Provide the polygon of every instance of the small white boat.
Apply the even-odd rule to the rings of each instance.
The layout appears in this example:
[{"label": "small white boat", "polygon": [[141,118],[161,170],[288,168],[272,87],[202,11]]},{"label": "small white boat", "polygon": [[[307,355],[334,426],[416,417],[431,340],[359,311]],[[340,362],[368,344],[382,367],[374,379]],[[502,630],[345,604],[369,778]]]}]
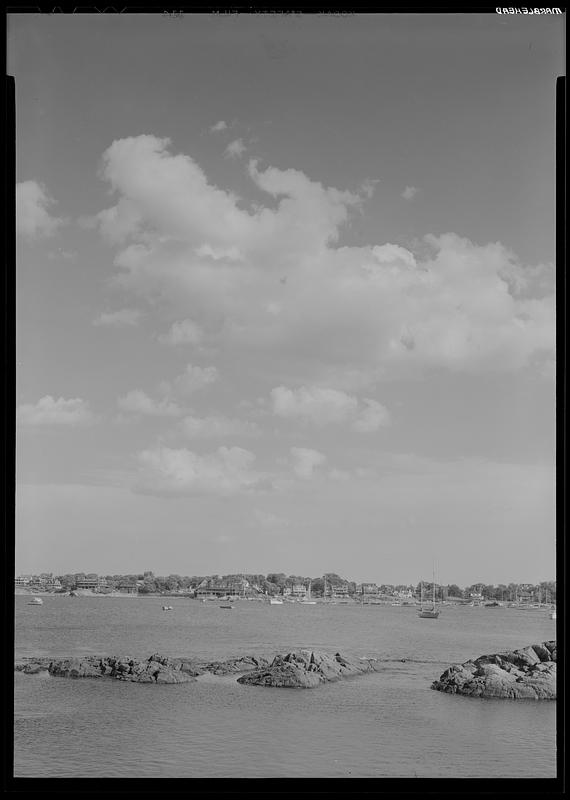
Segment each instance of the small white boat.
[{"label": "small white boat", "polygon": [[220,608],[223,609],[232,609],[235,607],[231,604],[226,604],[224,605],[220,605]]},{"label": "small white boat", "polygon": [[315,605],[317,604],[315,600],[303,599],[298,602],[301,604],[306,604]]},{"label": "small white boat", "polygon": [[269,604],[274,605],[281,605],[283,604],[283,600],[279,598],[275,597],[270,597],[269,602]]},{"label": "small white boat", "polygon": [[164,611],[168,611],[173,610],[173,607],[168,605],[164,606],[162,606],[162,610]]},{"label": "small white boat", "polygon": [[556,609],[555,609],[551,611],[550,615],[550,619],[555,620],[556,620]]},{"label": "small white boat", "polygon": [[421,618],[437,619],[440,615],[440,611],[434,608],[432,609],[422,609],[418,612],[418,616]]},{"label": "small white boat", "polygon": [[33,597],[29,602],[28,604],[31,605],[43,605],[43,601],[41,598],[37,597]]}]

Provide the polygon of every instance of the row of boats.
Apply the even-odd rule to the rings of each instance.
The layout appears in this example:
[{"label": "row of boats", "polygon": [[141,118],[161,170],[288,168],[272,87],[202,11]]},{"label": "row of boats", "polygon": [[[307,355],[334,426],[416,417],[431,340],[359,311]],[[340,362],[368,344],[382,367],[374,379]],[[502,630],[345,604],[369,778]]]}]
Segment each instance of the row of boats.
[{"label": "row of boats", "polygon": [[[442,610],[436,606],[435,589],[435,582],[433,585],[432,602],[428,605],[424,605],[423,594],[423,585],[421,586],[420,607],[418,614],[419,618],[432,619],[438,619]],[[282,605],[286,602],[307,605],[316,605],[317,601],[307,598],[299,600],[287,599],[284,600],[277,597],[269,597],[268,601],[270,605]],[[43,600],[38,597],[34,597],[29,601],[28,605],[43,605]],[[484,607],[501,607],[502,603],[496,602],[486,603]],[[550,610],[549,618],[556,621],[556,607]],[[168,605],[162,605],[162,611],[172,611],[174,606]],[[219,606],[223,609],[234,609],[233,604],[229,603]]]}]

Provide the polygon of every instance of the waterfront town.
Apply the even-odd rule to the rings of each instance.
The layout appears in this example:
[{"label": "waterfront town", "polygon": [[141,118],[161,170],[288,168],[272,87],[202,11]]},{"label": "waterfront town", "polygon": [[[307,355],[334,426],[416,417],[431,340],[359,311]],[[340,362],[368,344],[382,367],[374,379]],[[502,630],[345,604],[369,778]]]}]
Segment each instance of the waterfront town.
[{"label": "waterfront town", "polygon": [[421,580],[417,584],[395,585],[373,582],[358,583],[345,579],[332,572],[313,578],[277,573],[248,575],[244,574],[201,576],[155,576],[152,570],[138,574],[101,576],[94,573],[77,573],[54,576],[51,572],[34,575],[21,575],[15,578],[15,590],[17,594],[39,593],[104,595],[119,594],[144,596],[165,595],[207,599],[235,598],[258,599],[272,597],[295,601],[312,599],[346,602],[390,603],[395,605],[416,604],[422,597],[435,595],[438,602],[480,605],[485,603],[527,605],[556,604],[556,581],[544,581],[537,584],[521,583],[490,585],[479,583],[464,587],[453,584],[435,584]]}]

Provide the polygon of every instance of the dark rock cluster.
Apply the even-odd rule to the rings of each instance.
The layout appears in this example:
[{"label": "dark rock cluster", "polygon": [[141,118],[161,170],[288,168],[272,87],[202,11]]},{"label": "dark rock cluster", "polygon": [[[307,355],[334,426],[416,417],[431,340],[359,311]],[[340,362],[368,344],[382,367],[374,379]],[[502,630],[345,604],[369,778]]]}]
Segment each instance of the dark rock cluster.
[{"label": "dark rock cluster", "polygon": [[475,697],[547,700],[556,700],[556,641],[549,641],[520,649],[496,654],[484,655],[459,665],[451,666],[432,684],[432,688],[444,692]]},{"label": "dark rock cluster", "polygon": [[89,656],[56,660],[43,658],[17,663],[15,668],[29,675],[45,671],[56,677],[81,678],[98,678],[107,677],[119,680],[146,683],[182,683],[194,680],[198,672],[189,664],[180,659],[172,659],[155,654],[144,660],[133,659],[128,657],[103,657]]},{"label": "dark rock cluster", "polygon": [[199,666],[202,671],[221,676],[224,675],[246,672],[250,670],[256,670],[266,666],[269,664],[268,660],[259,656],[243,656],[223,661],[206,662],[208,663],[201,662]]},{"label": "dark rock cluster", "polygon": [[155,654],[146,659],[135,659],[128,657],[106,657],[88,656],[61,659],[43,658],[27,659],[16,663],[15,670],[30,674],[36,674],[46,671],[52,676],[74,678],[98,678],[105,677],[134,682],[171,684],[188,682],[207,672],[217,675],[239,673],[258,668],[268,663],[265,659],[252,656],[245,656],[222,661],[204,663],[182,658],[172,658]]},{"label": "dark rock cluster", "polygon": [[270,664],[250,672],[238,678],[238,683],[249,685],[294,688],[311,688],[326,682],[334,681],[374,671],[371,661],[362,661],[347,657],[338,653],[334,655],[308,650],[300,650],[283,656],[277,655]]}]

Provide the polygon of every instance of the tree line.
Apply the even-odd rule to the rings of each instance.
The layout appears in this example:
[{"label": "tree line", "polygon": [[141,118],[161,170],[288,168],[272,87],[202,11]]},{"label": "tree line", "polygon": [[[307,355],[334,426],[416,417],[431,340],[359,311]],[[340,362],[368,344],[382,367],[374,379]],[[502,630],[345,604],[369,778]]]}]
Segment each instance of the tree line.
[{"label": "tree line", "polygon": [[[435,583],[436,598],[442,600],[450,598],[465,599],[480,595],[483,599],[510,602],[515,602],[523,597],[531,596],[544,602],[556,602],[556,581],[544,581],[537,584],[515,583],[493,585],[480,583],[462,587],[454,583],[443,585]],[[348,594],[356,594],[358,583],[344,578],[335,573],[329,573],[315,577],[281,573],[257,574],[245,574],[221,575],[222,579],[243,578],[263,592],[269,594],[282,594],[285,589],[298,585],[311,588],[311,592],[316,596],[323,595],[325,591],[325,578],[327,592],[332,592],[341,587],[346,587]],[[167,576],[155,576],[151,570],[144,573],[105,575],[107,587],[111,590],[122,584],[139,582],[139,594],[149,594],[175,592],[193,592],[204,579],[218,576],[184,576],[177,574],[171,574]],[[422,589],[425,596],[431,596],[433,592],[433,583],[429,581],[420,581],[415,585],[411,584],[407,585],[377,584],[379,594],[392,595],[398,592],[410,591],[418,598]],[[62,584],[62,591],[68,591],[76,588],[78,581],[98,577],[91,573],[75,573],[56,576]]]}]

